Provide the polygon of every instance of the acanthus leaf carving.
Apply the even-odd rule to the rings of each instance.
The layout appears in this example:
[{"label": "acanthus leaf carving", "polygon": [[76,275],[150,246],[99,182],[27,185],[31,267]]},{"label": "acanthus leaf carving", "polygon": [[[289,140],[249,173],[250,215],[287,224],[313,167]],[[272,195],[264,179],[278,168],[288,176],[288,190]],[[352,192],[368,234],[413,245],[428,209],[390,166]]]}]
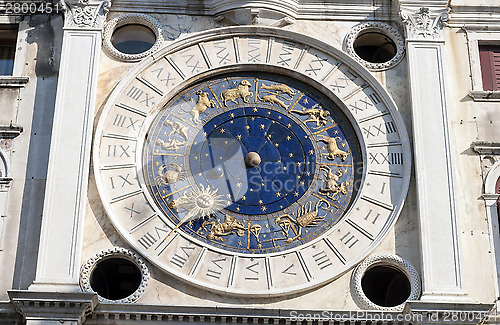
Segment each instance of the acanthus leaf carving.
[{"label": "acanthus leaf carving", "polygon": [[111,5],[110,0],[95,1],[95,2],[87,0],[60,0],[60,4],[65,12],[65,27],[80,28],[102,28],[107,14]]},{"label": "acanthus leaf carving", "polygon": [[407,39],[427,39],[434,40],[442,38],[443,23],[449,19],[449,15],[447,11],[443,11],[431,12],[429,8],[422,7],[417,11],[401,10],[400,15],[401,19],[405,26],[406,35]]}]

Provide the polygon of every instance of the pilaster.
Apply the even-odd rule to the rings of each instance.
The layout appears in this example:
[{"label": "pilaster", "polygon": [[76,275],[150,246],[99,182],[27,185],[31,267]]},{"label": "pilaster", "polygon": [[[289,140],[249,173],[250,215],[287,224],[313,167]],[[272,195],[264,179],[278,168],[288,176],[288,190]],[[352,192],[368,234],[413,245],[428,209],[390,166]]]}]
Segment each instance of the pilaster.
[{"label": "pilaster", "polygon": [[422,273],[422,284],[423,288],[422,301],[448,302],[464,300],[466,294],[462,287],[462,277],[455,197],[455,193],[448,112],[449,106],[447,98],[443,56],[443,22],[449,18],[446,9],[431,9],[423,7],[418,9],[402,9],[400,15],[405,27],[407,43],[407,55],[412,103],[414,151],[421,239]]},{"label": "pilaster", "polygon": [[80,291],[78,275],[81,251],[89,172],[92,132],[97,84],[99,56],[101,49],[101,31],[110,2],[106,0],[66,0],[63,4],[65,11],[65,19],[62,50],[57,91],[46,188],[42,221],[40,244],[35,281],[29,290],[42,291]]}]

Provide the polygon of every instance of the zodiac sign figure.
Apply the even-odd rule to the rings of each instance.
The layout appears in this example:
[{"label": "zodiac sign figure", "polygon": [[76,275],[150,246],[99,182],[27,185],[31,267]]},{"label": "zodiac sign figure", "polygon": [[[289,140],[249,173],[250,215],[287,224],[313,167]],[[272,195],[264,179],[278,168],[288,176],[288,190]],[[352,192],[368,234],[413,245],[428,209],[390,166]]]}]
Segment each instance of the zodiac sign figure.
[{"label": "zodiac sign figure", "polygon": [[330,137],[322,135],[317,136],[322,138],[317,141],[322,141],[326,143],[327,145],[327,149],[328,153],[327,154],[323,153],[322,155],[327,156],[327,159],[332,160],[334,160],[336,156],[337,157],[341,157],[342,161],[345,161],[347,157],[349,154],[349,152],[343,151],[338,148],[337,144],[336,139],[342,139],[339,137]]},{"label": "zodiac sign figure", "polygon": [[177,151],[181,148],[180,147],[185,145],[185,142],[182,142],[176,139],[171,140],[173,141],[167,142],[166,142],[161,139],[157,139],[155,143],[158,145],[160,145],[162,149],[167,150],[173,151]]},{"label": "zodiac sign figure", "polygon": [[186,178],[186,173],[182,171],[182,167],[181,167],[177,164],[173,163],[169,165],[170,169],[169,169],[165,172],[164,172],[167,167],[165,164],[161,165],[159,168],[158,167],[156,180],[157,184],[163,184],[165,185],[172,184],[179,181],[184,181]]},{"label": "zodiac sign figure", "polygon": [[266,86],[266,85],[262,83],[261,85],[261,89],[265,89],[278,92],[285,93],[291,97],[289,98],[294,98],[292,97],[296,94],[295,90],[284,84],[274,85],[270,85]]},{"label": "zodiac sign figure", "polygon": [[171,136],[176,133],[183,137],[187,142],[188,136],[187,132],[189,128],[189,127],[180,123],[176,121],[165,120],[163,124],[168,127],[172,127],[172,131],[169,133],[168,137],[169,141],[172,141]]},{"label": "zodiac sign figure", "polygon": [[246,80],[242,80],[238,85],[236,88],[223,90],[221,94],[220,95],[223,102],[224,100],[224,106],[228,107],[227,106],[227,101],[231,101],[235,103],[235,104],[239,104],[238,103],[235,99],[242,98],[243,102],[248,103],[249,101],[247,97],[249,97],[253,96],[253,93],[249,91],[249,87],[251,87],[251,86],[250,82]]},{"label": "zodiac sign figure", "polygon": [[308,119],[304,121],[305,123],[310,122],[315,122],[317,127],[313,127],[313,129],[317,129],[321,127],[325,126],[328,121],[328,116],[330,116],[330,111],[322,109],[323,108],[318,108],[319,105],[315,104],[312,108],[308,109],[303,108],[303,110],[291,110],[291,113],[292,112],[303,115],[308,115]]},{"label": "zodiac sign figure", "polygon": [[345,195],[347,194],[347,190],[346,185],[348,185],[348,182],[343,182],[345,183],[338,184],[339,179],[343,174],[341,169],[337,169],[336,173],[332,172],[330,168],[323,165],[319,168],[325,172],[325,187],[319,189],[320,194],[324,195],[331,199],[335,200],[337,196],[341,193]]},{"label": "zodiac sign figure", "polygon": [[[313,227],[317,226],[319,222],[323,221],[324,216],[319,216],[319,206],[323,204],[327,205],[321,209],[327,210],[331,204],[324,200],[319,200],[316,204],[313,211],[312,206],[312,201],[309,201],[297,210],[297,218],[293,219],[290,215],[286,214],[280,216],[275,219],[275,224],[277,224],[282,228],[284,233],[287,238],[284,242],[289,243],[297,239],[301,236],[302,228],[309,227]],[[290,239],[288,232],[291,227],[295,236]]]},{"label": "zodiac sign figure", "polygon": [[[226,215],[224,222],[221,223],[219,220],[215,221],[204,221],[202,225],[202,229],[209,232],[206,237],[209,240],[224,241],[224,238],[221,237],[230,235],[236,231],[237,235],[242,237],[247,229],[242,222],[237,220],[233,216]],[[206,228],[210,225],[210,229]]]},{"label": "zodiac sign figure", "polygon": [[179,109],[179,112],[183,114],[189,113],[192,117],[191,119],[193,123],[197,124],[201,122],[199,118],[200,114],[204,113],[208,107],[215,107],[215,103],[213,99],[211,100],[208,99],[208,93],[207,93],[200,90],[195,93],[198,95],[198,100],[196,104],[190,109],[192,110],[187,111],[183,109]]},{"label": "zodiac sign figure", "polygon": [[257,98],[263,102],[268,102],[274,104],[276,104],[284,108],[284,109],[288,109],[289,105],[287,105],[281,100],[276,97],[276,95],[266,95],[262,97],[259,97]]}]

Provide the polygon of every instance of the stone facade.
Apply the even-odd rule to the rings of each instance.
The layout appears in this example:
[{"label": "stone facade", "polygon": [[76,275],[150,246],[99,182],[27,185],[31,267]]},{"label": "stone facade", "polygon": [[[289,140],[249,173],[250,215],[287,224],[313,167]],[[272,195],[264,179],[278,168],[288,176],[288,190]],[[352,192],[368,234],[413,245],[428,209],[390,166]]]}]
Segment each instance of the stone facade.
[{"label": "stone facade", "polygon": [[[0,0],[0,24],[19,26],[13,74],[0,77],[0,324],[110,324],[199,322],[204,323],[293,323],[320,320],[329,324],[377,321],[385,323],[496,323],[500,285],[500,240],[499,215],[500,141],[500,92],[483,89],[479,45],[500,45],[500,6],[495,0],[472,1],[309,1],[287,0],[245,1],[67,0],[56,3],[37,1],[17,1],[39,5],[37,13]],[[237,286],[223,290],[196,277],[195,267],[185,274],[173,272],[157,258],[153,245],[176,240],[176,236],[162,238],[154,226],[158,238],[131,234],[143,224],[125,223],[148,204],[124,206],[130,218],[123,223],[111,204],[129,199],[129,192],[111,199],[104,181],[121,175],[105,173],[127,167],[128,160],[120,161],[120,166],[105,166],[100,155],[108,146],[100,143],[103,136],[113,133],[111,114],[132,112],[148,123],[179,91],[206,78],[240,71],[266,73],[294,78],[320,91],[345,111],[359,130],[358,137],[368,143],[363,159],[368,170],[378,162],[374,147],[399,145],[405,163],[396,181],[384,182],[381,189],[375,190],[376,181],[363,179],[367,201],[391,211],[377,232],[352,220],[335,225],[335,231],[342,232],[345,224],[360,232],[360,237],[331,236],[323,241],[339,259],[339,267],[324,279],[310,264],[322,263],[300,251],[307,243],[293,251],[307,279],[299,289],[278,291],[281,281],[273,268],[275,255],[262,257],[267,283],[266,288]],[[121,257],[139,266],[141,282],[136,292],[122,299],[107,299],[94,292],[89,279],[97,263],[110,257]],[[365,271],[380,264],[402,271],[412,287],[407,299],[393,307],[379,306],[367,298],[360,283]],[[144,25],[156,35],[156,43],[143,54],[124,54],[113,47],[111,38],[117,27],[135,23]],[[353,47],[358,36],[370,31],[384,35],[395,43],[395,56],[390,62],[372,63],[359,57]],[[399,143],[371,143],[366,121],[391,115],[399,130]],[[371,107],[386,105],[375,114],[357,118],[361,103]],[[254,267],[231,263],[232,277]],[[155,72],[154,67],[168,66],[176,81]],[[193,263],[200,263],[211,248],[206,245]],[[112,134],[122,145],[134,135]],[[355,254],[344,248],[359,247],[365,239],[367,245]],[[290,53],[290,58],[279,55],[277,43]],[[379,193],[392,189],[387,205]],[[230,43],[227,55],[216,41]],[[360,95],[376,96],[369,105]],[[234,254],[231,261],[243,261],[242,255]],[[286,49],[286,42],[297,44],[295,49]],[[176,232],[172,224],[163,232]],[[199,56],[185,52],[195,48]],[[340,85],[335,73],[347,83]],[[284,280],[284,287],[296,288]],[[396,173],[393,165],[386,173]],[[221,98],[214,95],[214,105]]]}]

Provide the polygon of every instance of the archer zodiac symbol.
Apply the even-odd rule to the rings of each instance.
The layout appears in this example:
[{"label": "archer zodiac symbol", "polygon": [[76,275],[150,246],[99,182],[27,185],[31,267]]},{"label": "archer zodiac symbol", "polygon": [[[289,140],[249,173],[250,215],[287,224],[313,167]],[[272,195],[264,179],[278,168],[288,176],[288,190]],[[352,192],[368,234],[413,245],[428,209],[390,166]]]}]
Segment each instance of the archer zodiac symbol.
[{"label": "archer zodiac symbol", "polygon": [[350,184],[348,182],[344,182],[340,184],[338,183],[340,178],[343,174],[342,169],[337,169],[336,173],[332,172],[330,168],[321,164],[320,169],[325,172],[325,187],[319,189],[319,193],[326,196],[331,199],[335,200],[337,196],[341,193],[345,195],[347,194],[347,190],[346,186]]},{"label": "archer zodiac symbol", "polygon": [[200,90],[199,90],[195,93],[198,95],[198,100],[196,104],[188,111],[187,111],[183,109],[179,109],[179,112],[183,114],[189,113],[192,117],[191,118],[192,122],[196,124],[200,123],[201,121],[199,118],[200,114],[204,113],[208,107],[215,107],[215,102],[213,99],[209,100],[208,95],[209,94]]},{"label": "archer zodiac symbol", "polygon": [[[208,233],[206,237],[209,240],[224,241],[224,237],[223,239],[222,236],[227,236],[233,234],[236,230],[236,234],[240,237],[244,235],[247,229],[242,222],[237,220],[233,217],[229,215],[225,215],[225,220],[221,224],[220,220],[214,221],[204,221],[202,225],[203,230],[207,231]],[[210,229],[206,228],[210,225]]]},{"label": "archer zodiac symbol", "polygon": [[318,104],[315,104],[312,108],[308,109],[303,108],[302,110],[291,110],[291,113],[292,112],[303,115],[308,115],[308,119],[304,121],[304,123],[311,122],[312,122],[316,123],[316,127],[313,127],[313,129],[317,129],[326,125],[328,121],[328,116],[330,116],[330,111],[322,109]]},{"label": "archer zodiac symbol", "polygon": [[[330,207],[330,203],[322,199],[318,200],[313,211],[312,206],[312,201],[309,201],[297,210],[297,218],[293,219],[290,215],[286,214],[280,216],[276,218],[275,223],[279,225],[283,229],[283,233],[287,236],[285,242],[289,243],[299,238],[301,235],[302,228],[309,227],[314,227],[318,225],[318,223],[322,221],[326,214],[322,216],[319,216],[319,208],[321,204],[325,204],[326,206],[321,208],[326,211]],[[295,236],[291,238],[288,233],[291,227]]]},{"label": "archer zodiac symbol", "polygon": [[176,121],[165,120],[163,124],[168,127],[172,127],[172,131],[168,134],[168,138],[170,142],[171,140],[171,136],[176,133],[183,137],[187,142],[188,136],[187,132],[189,128],[189,127],[180,123]]},{"label": "archer zodiac symbol", "polygon": [[171,140],[173,141],[167,142],[166,142],[161,139],[157,139],[155,143],[160,146],[161,146],[162,149],[167,150],[173,151],[177,151],[181,148],[180,147],[185,145],[185,142],[182,142],[176,139]]},{"label": "archer zodiac symbol", "polygon": [[238,85],[236,88],[228,89],[222,91],[220,95],[222,100],[224,101],[224,106],[228,107],[227,106],[227,101],[231,101],[235,103],[235,104],[239,104],[238,103],[235,99],[242,98],[243,102],[248,103],[249,101],[247,97],[249,97],[253,96],[253,93],[249,91],[249,87],[251,87],[251,86],[250,82],[246,80],[242,80]]},{"label": "archer zodiac symbol", "polygon": [[186,173],[182,171],[182,167],[181,167],[177,164],[173,163],[169,165],[170,170],[169,168],[165,173],[165,169],[168,167],[164,164],[158,167],[156,180],[157,184],[161,184],[165,185],[172,184],[178,181],[184,181],[186,178]]},{"label": "archer zodiac symbol", "polygon": [[326,143],[327,145],[327,149],[328,153],[323,153],[321,154],[325,156],[330,160],[334,160],[336,156],[337,157],[341,157],[342,161],[345,161],[347,157],[349,154],[349,152],[343,151],[338,148],[337,144],[336,139],[342,139],[339,137],[330,137],[322,135],[317,136],[322,138],[317,141],[322,141]]}]

